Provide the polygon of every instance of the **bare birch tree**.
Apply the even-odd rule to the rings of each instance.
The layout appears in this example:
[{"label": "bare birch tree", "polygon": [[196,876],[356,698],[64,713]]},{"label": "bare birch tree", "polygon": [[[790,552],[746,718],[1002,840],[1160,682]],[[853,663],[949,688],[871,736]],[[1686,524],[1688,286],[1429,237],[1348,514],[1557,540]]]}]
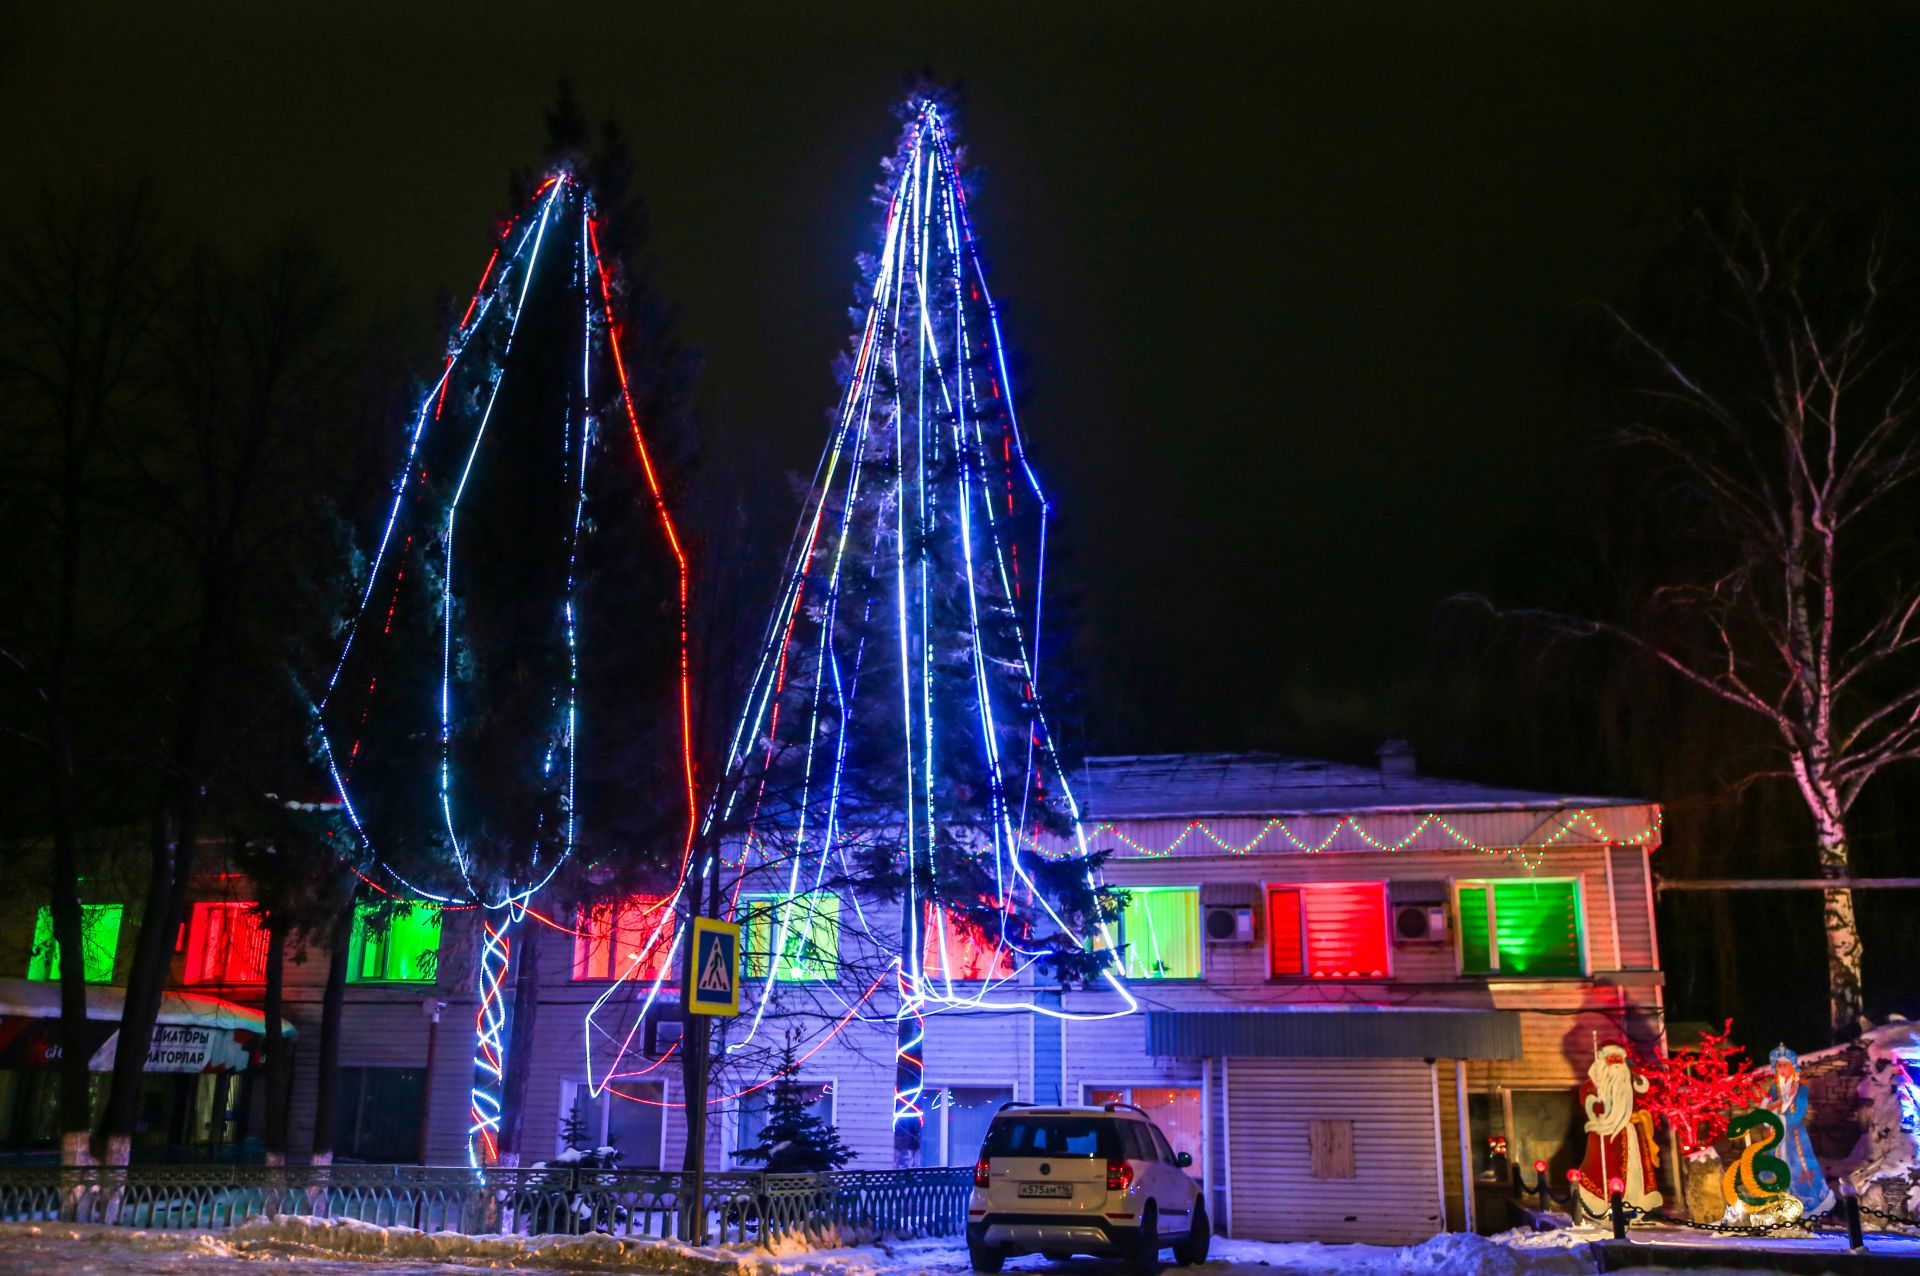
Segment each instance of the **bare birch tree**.
[{"label": "bare birch tree", "polygon": [[1564,634],[1612,636],[1757,721],[1778,764],[1755,777],[1788,778],[1810,814],[1824,889],[1831,1027],[1837,1039],[1854,1035],[1865,1021],[1861,941],[1849,882],[1854,854],[1848,816],[1864,787],[1890,766],[1920,758],[1920,574],[1899,503],[1888,500],[1920,473],[1913,390],[1920,367],[1893,309],[1884,232],[1854,244],[1830,226],[1792,219],[1772,232],[1744,207],[1724,218],[1696,215],[1691,230],[1710,255],[1709,310],[1692,338],[1667,339],[1621,314],[1611,316],[1626,340],[1655,369],[1647,409],[1620,440],[1656,461],[1667,479],[1660,515],[1688,562],[1648,589],[1632,619],[1610,619],[1534,610],[1505,613]]}]

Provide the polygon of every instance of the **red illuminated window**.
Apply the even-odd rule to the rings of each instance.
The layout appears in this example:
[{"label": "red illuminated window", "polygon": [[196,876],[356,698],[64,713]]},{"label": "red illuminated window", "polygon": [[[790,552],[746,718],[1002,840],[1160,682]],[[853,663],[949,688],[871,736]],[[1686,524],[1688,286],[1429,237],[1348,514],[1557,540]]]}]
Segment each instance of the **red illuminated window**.
[{"label": "red illuminated window", "polygon": [[1274,976],[1323,979],[1384,978],[1388,973],[1388,950],[1386,896],[1384,883],[1335,883],[1270,888],[1269,892],[1271,969]]},{"label": "red illuminated window", "polygon": [[678,924],[668,899],[654,895],[632,895],[620,900],[604,902],[579,912],[575,942],[573,979],[578,980],[633,979],[655,980],[670,971]]},{"label": "red illuminated window", "polygon": [[188,928],[185,981],[190,984],[245,984],[265,982],[267,937],[251,902],[200,902],[193,905]]},{"label": "red illuminated window", "polygon": [[946,978],[947,964],[951,961],[951,978],[958,980],[978,980],[1010,977],[1013,972],[1013,956],[999,941],[999,936],[930,903],[925,910],[923,968],[927,977]]}]

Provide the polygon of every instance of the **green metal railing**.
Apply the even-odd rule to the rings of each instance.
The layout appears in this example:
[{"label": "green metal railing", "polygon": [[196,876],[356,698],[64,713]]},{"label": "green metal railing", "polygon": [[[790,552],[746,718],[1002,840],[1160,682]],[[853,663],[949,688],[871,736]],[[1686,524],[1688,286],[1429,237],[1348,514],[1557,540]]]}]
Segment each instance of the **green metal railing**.
[{"label": "green metal railing", "polygon": [[899,1237],[960,1235],[972,1181],[970,1167],[807,1174],[721,1173],[705,1175],[698,1203],[686,1176],[677,1173],[559,1168],[487,1169],[392,1166],[277,1167],[139,1166],[131,1167],[0,1167],[0,1221],[62,1221],[158,1230],[222,1230],[255,1218],[298,1217],[481,1235],[610,1234],[621,1237],[693,1239],[704,1219],[706,1239],[718,1243],[761,1243],[796,1234],[820,1234],[836,1229]]}]

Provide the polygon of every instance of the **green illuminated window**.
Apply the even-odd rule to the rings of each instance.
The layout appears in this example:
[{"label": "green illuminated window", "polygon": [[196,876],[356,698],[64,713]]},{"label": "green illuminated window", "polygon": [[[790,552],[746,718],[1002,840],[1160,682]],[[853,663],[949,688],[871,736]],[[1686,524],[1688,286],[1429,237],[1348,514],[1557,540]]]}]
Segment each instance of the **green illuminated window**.
[{"label": "green illuminated window", "polygon": [[840,913],[840,899],[829,893],[819,892],[790,895],[755,896],[744,898],[738,919],[743,927],[743,960],[745,977],[764,980],[769,971],[769,956],[779,943],[779,960],[774,966],[774,977],[781,981],[813,981],[837,979],[839,972],[838,946]]},{"label": "green illuminated window", "polygon": [[1458,888],[1460,950],[1463,973],[1515,976],[1576,976],[1584,973],[1581,948],[1581,915],[1578,881],[1518,879],[1493,882],[1463,882]]},{"label": "green illuminated window", "polygon": [[1120,939],[1125,951],[1125,976],[1130,979],[1192,979],[1201,976],[1198,890],[1189,886],[1128,887],[1120,923]]},{"label": "green illuminated window", "polygon": [[[116,904],[82,904],[82,939],[84,978],[87,983],[110,983],[114,973],[123,906]],[[49,907],[41,906],[36,918],[27,978],[38,981],[54,981],[60,977],[60,951],[56,941]]]},{"label": "green illuminated window", "polygon": [[441,910],[421,904],[388,905],[362,904],[357,908],[349,952],[348,981],[354,983],[433,983],[436,979],[441,936]]}]

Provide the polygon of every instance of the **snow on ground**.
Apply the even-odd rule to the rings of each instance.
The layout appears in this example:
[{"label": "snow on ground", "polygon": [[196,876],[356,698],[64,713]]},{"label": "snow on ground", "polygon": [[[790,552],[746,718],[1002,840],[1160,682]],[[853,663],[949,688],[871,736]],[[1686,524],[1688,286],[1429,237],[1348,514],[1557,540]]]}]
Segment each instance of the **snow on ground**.
[{"label": "snow on ground", "polygon": [[[72,1224],[0,1224],[0,1276],[162,1276],[221,1273],[232,1276],[363,1276],[373,1264],[386,1276],[449,1276],[507,1269],[525,1273],[627,1272],[674,1276],[967,1276],[970,1270],[964,1247],[952,1239],[804,1247],[792,1242],[771,1251],[732,1246],[699,1248],[668,1242],[602,1236],[474,1237],[354,1223],[285,1218],[254,1221],[223,1232],[150,1232]],[[1199,1268],[1167,1270],[1205,1276],[1584,1276],[1597,1270],[1584,1245],[1593,1233],[1513,1232],[1494,1238],[1449,1233],[1407,1248],[1215,1239],[1210,1262]],[[1052,1263],[1035,1256],[1010,1260],[1009,1273],[1047,1272],[1057,1276],[1116,1276],[1118,1263],[1087,1258]],[[1729,1264],[1718,1276],[1743,1271]]]}]

